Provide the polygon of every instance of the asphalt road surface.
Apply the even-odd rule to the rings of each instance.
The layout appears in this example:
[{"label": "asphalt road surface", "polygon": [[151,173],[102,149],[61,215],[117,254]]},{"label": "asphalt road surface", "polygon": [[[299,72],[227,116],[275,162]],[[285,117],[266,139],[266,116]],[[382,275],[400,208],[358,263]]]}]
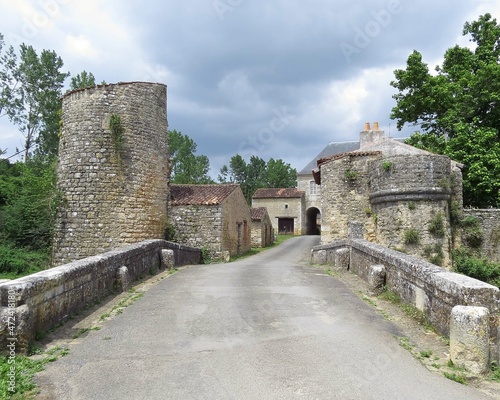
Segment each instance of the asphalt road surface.
[{"label": "asphalt road surface", "polygon": [[310,249],[319,241],[316,236],[292,238],[279,246],[263,253],[234,263],[195,266],[184,268],[149,289],[143,297],[70,349],[70,354],[49,365],[37,378],[43,399],[85,400],[94,399],[120,400],[133,399],[216,399],[338,399],[471,400],[488,398],[475,389],[461,385],[429,371],[400,346],[397,336],[402,336],[395,326],[381,317],[340,282],[316,268],[307,266]]}]

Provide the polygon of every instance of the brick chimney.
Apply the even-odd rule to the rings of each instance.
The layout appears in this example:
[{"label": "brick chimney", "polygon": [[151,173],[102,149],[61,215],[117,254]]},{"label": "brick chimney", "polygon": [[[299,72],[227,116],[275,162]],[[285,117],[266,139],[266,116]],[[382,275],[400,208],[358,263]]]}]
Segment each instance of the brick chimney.
[{"label": "brick chimney", "polygon": [[373,123],[373,129],[370,128],[370,123],[366,121],[365,125],[364,130],[360,132],[360,149],[366,148],[372,146],[372,145],[381,141],[385,138],[385,131],[380,130],[378,121]]}]

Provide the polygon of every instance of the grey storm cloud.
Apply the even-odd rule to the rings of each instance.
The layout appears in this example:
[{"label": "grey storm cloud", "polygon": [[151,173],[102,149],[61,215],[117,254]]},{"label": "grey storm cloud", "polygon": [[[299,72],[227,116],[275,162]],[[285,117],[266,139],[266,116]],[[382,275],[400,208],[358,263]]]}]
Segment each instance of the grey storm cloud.
[{"label": "grey storm cloud", "polygon": [[[300,171],[329,141],[355,140],[365,121],[377,121],[394,136],[406,136],[412,132],[411,126],[399,134],[389,116],[394,103],[390,84],[395,68],[404,68],[407,56],[415,49],[420,51],[431,68],[439,62],[445,50],[460,41],[464,21],[476,19],[481,13],[489,12],[498,18],[499,7],[490,0],[445,2],[408,0],[362,1],[295,0],[253,1],[246,0],[168,1],[105,1],[91,0],[81,3],[74,0],[26,0],[24,6],[4,0],[0,0],[0,20],[4,35],[22,37],[23,24],[34,23],[35,14],[46,14],[48,22],[26,41],[38,48],[54,49],[63,59],[66,67],[74,75],[84,70],[91,71],[99,81],[115,82],[147,79],[168,84],[168,126],[189,135],[198,143],[198,153],[207,155],[211,161],[212,175],[237,152],[245,156],[253,154],[263,158],[281,158]],[[9,147],[9,154],[21,141],[3,117],[0,121],[0,148]]]}]

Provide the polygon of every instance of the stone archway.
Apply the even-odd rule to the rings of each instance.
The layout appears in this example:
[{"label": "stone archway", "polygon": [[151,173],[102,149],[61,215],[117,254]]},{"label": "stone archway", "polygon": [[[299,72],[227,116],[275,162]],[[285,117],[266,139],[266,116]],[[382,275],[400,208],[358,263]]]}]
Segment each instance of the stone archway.
[{"label": "stone archway", "polygon": [[321,229],[321,222],[320,224],[321,217],[321,213],[319,209],[315,207],[310,207],[306,212],[306,234],[309,235],[320,235]]}]

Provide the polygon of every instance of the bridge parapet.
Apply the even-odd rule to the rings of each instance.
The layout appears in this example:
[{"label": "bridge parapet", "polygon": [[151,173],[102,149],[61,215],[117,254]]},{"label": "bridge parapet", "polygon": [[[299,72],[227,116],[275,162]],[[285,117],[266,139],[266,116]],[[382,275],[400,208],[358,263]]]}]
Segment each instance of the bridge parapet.
[{"label": "bridge parapet", "polygon": [[373,266],[383,266],[385,270],[385,287],[399,296],[403,302],[410,304],[419,309],[439,333],[446,337],[450,337],[450,318],[454,307],[458,305],[468,307],[484,307],[489,311],[490,328],[489,332],[490,354],[490,359],[500,361],[499,348],[500,340],[498,336],[500,323],[500,289],[496,287],[475,279],[455,273],[414,256],[408,255],[362,239],[352,238],[333,242],[329,245],[318,246],[313,249],[311,258],[313,263],[331,265],[338,268],[345,269],[345,260],[340,266],[336,263],[341,258],[334,256],[340,251],[349,250],[349,257],[348,268],[368,283]]},{"label": "bridge parapet", "polygon": [[201,260],[201,250],[161,240],[149,240],[130,245],[95,256],[89,257],[13,280],[0,283],[0,352],[4,353],[10,348],[6,346],[14,344],[16,352],[21,353],[27,351],[37,334],[44,333],[110,294],[124,288],[120,279],[119,269],[126,267],[128,280],[133,281],[149,274],[153,275],[165,268],[161,255],[161,250],[168,249],[174,250],[175,265],[198,264]]}]

